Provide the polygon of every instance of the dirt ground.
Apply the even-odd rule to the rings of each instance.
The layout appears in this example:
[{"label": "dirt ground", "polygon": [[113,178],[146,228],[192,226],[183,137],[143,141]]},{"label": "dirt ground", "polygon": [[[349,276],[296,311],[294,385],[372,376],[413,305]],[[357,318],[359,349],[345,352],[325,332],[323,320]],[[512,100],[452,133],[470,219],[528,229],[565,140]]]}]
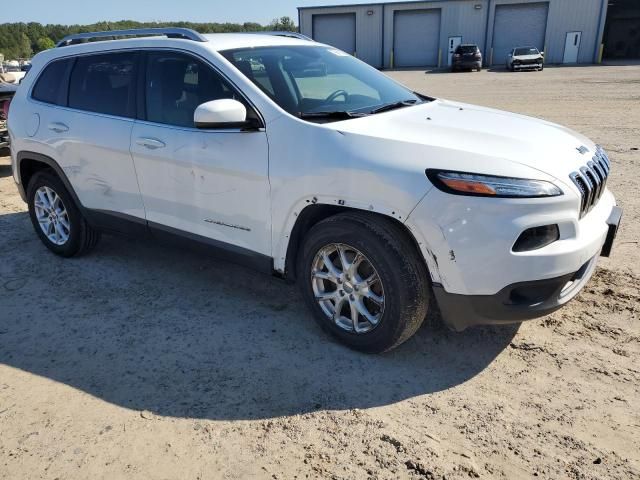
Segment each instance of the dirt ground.
[{"label": "dirt ground", "polygon": [[497,478],[640,479],[640,151],[640,67],[603,67],[549,68],[540,73],[457,73],[391,72],[392,76],[425,93],[530,114],[563,123],[590,136],[609,150],[614,167],[609,185],[626,211],[613,258],[602,260],[596,275],[576,301],[554,315],[515,327],[474,329],[458,335],[442,328],[434,313],[414,338],[390,354],[371,356],[355,353],[333,342],[317,328],[294,288],[278,280],[196,254],[107,236],[92,255],[66,261],[49,254],[37,239],[12,180],[8,158],[0,159],[0,475],[1,479],[45,479],[373,478]]}]

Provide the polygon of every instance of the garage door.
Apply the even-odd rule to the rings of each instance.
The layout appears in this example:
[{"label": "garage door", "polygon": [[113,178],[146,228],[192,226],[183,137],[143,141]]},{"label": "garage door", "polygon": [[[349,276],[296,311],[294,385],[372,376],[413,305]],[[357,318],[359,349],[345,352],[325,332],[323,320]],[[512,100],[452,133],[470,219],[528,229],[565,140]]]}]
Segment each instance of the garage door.
[{"label": "garage door", "polygon": [[429,10],[412,10],[396,11],[394,15],[394,67],[410,67],[437,66],[438,60],[440,21],[440,9],[431,9]]},{"label": "garage door", "polygon": [[356,18],[355,13],[348,13],[346,14],[333,14],[313,15],[313,39],[319,42],[331,45],[350,54],[356,53]]},{"label": "garage door", "polygon": [[493,39],[493,64],[504,64],[508,53],[515,47],[526,46],[534,46],[542,51],[544,47],[547,19],[548,3],[540,3],[505,5],[496,5]]}]

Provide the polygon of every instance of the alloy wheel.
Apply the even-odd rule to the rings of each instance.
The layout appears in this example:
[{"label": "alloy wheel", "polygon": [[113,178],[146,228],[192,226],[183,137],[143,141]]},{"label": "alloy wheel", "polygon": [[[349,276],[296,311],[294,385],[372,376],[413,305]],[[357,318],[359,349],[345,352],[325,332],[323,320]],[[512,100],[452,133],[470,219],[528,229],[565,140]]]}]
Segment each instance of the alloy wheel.
[{"label": "alloy wheel", "polygon": [[355,248],[345,244],[329,244],[319,250],[316,255],[312,264],[311,279],[314,294],[318,304],[327,317],[333,321],[337,326],[347,331],[358,334],[367,333],[377,327],[384,312],[385,301],[383,284],[380,277],[370,260],[361,252]]},{"label": "alloy wheel", "polygon": [[51,188],[46,186],[42,186],[35,191],[34,205],[35,215],[42,231],[48,239],[54,244],[60,246],[65,244],[69,239],[71,230],[69,218],[66,208],[59,195]]}]

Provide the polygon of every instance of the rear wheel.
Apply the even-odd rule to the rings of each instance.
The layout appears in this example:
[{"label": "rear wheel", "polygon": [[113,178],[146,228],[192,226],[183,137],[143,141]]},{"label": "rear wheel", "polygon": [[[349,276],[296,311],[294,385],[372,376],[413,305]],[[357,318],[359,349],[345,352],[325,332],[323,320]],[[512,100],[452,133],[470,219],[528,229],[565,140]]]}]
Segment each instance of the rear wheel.
[{"label": "rear wheel", "polygon": [[100,237],[100,233],[91,227],[84,218],[61,180],[55,175],[47,171],[43,171],[35,174],[29,183],[27,190],[27,198],[30,217],[37,234],[48,249],[60,256],[69,257],[86,253],[95,247]]},{"label": "rear wheel", "polygon": [[326,219],[312,228],[305,239],[299,262],[299,279],[304,296],[318,323],[341,342],[355,349],[372,353],[387,351],[401,344],[415,333],[426,316],[430,291],[427,277],[428,273],[415,247],[402,229],[391,220],[354,212],[349,212]]}]

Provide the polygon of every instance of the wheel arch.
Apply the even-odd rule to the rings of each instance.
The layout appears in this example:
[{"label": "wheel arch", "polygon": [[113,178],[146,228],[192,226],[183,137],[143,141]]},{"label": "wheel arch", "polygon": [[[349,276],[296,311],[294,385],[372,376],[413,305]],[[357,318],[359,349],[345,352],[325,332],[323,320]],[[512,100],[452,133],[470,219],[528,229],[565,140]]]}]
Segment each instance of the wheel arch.
[{"label": "wheel arch", "polygon": [[55,160],[48,156],[36,152],[26,151],[16,153],[18,178],[21,195],[26,202],[26,192],[30,181],[33,176],[40,171],[47,170],[51,171],[60,179],[78,207],[82,209],[82,205],[73,188],[71,183],[60,165]]},{"label": "wheel arch", "polygon": [[304,208],[297,217],[289,236],[285,258],[285,265],[284,272],[281,271],[275,272],[280,276],[293,283],[297,280],[296,266],[301,246],[309,230],[319,222],[328,218],[342,213],[353,212],[391,222],[397,226],[410,241],[427,269],[429,268],[422,255],[418,242],[408,227],[402,221],[395,217],[384,213],[347,206],[334,205],[330,204],[312,203]]}]

